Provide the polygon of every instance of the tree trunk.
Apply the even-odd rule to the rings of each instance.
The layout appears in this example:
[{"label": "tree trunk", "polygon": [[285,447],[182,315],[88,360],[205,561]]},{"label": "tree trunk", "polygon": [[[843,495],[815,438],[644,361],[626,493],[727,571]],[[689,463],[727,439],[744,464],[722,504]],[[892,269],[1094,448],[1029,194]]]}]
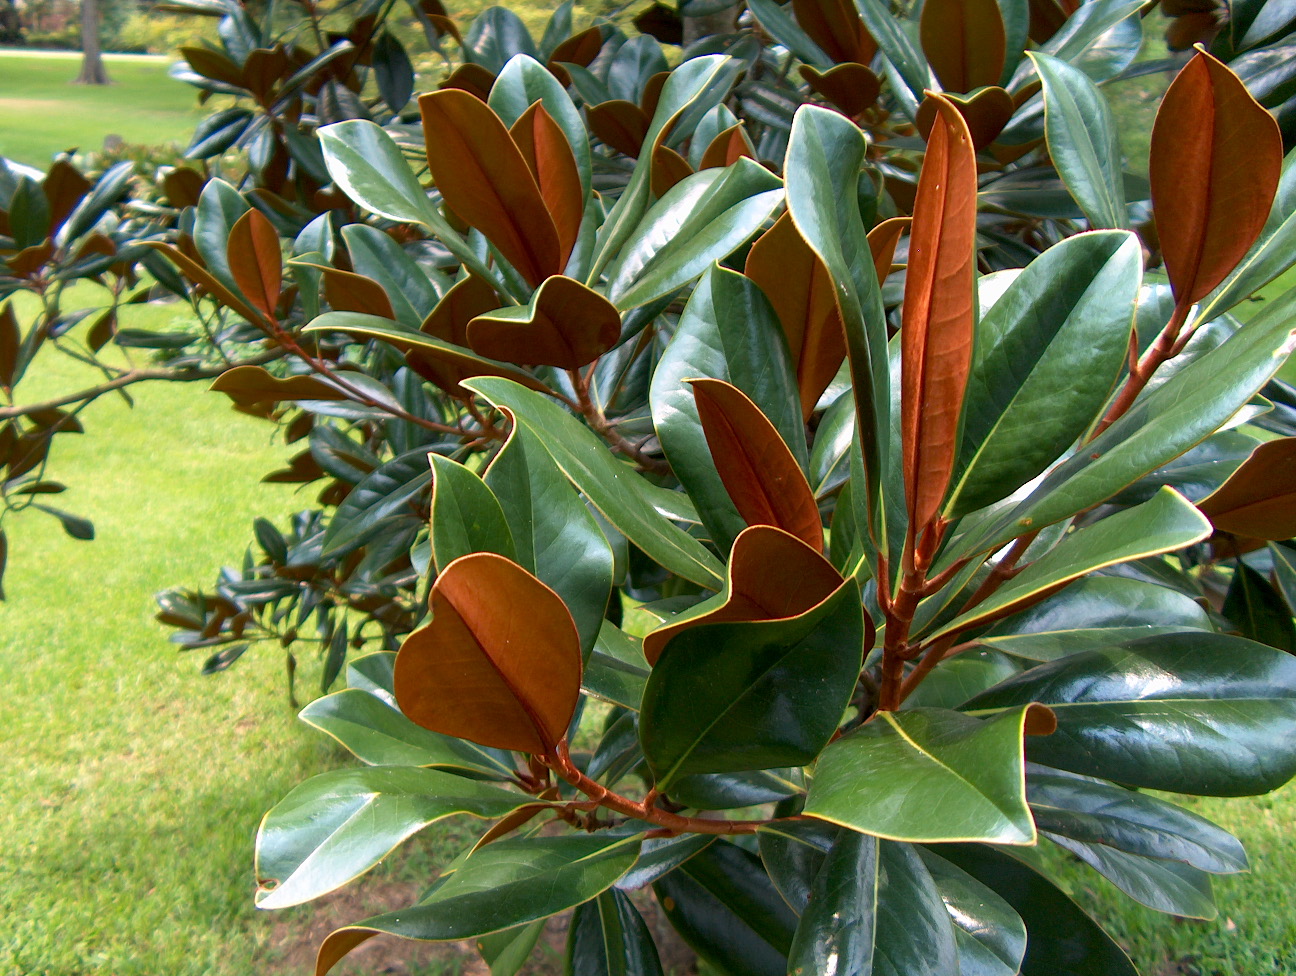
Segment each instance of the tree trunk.
[{"label": "tree trunk", "polygon": [[21,44],[23,39],[23,31],[21,19],[16,4],[16,0],[0,0],[0,42],[11,44]]},{"label": "tree trunk", "polygon": [[83,56],[81,70],[76,80],[77,84],[106,85],[110,83],[103,62],[100,50],[98,0],[81,0],[81,29]]}]

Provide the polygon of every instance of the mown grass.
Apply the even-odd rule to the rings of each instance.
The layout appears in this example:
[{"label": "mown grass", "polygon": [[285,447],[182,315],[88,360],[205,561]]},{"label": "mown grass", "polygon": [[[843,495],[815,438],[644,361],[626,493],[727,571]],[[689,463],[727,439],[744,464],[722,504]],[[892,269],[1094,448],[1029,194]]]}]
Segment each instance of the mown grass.
[{"label": "mown grass", "polygon": [[[70,486],[54,503],[94,520],[97,538],[89,543],[69,539],[54,520],[31,510],[4,522],[10,545],[6,603],[0,606],[0,686],[6,760],[0,771],[0,835],[6,840],[0,871],[0,973],[138,976],[264,973],[271,919],[253,910],[252,837],[261,814],[297,782],[337,758],[317,736],[298,724],[286,703],[279,656],[251,654],[233,671],[204,679],[198,658],[177,656],[152,618],[152,593],[171,584],[211,582],[220,561],[239,557],[256,513],[287,511],[296,503],[287,487],[257,484],[283,453],[267,437],[268,426],[236,413],[197,385],[136,387],[134,411],[120,399],[102,399],[85,413],[86,434],[59,437],[50,474]],[[62,357],[51,355],[39,364],[31,397],[71,388],[88,377]],[[176,314],[170,307],[139,308],[135,324],[146,327]]]},{"label": "mown grass", "polygon": [[100,150],[107,134],[119,135],[126,143],[154,145],[169,143],[185,146],[195,126],[207,112],[196,105],[196,90],[165,75],[170,59],[135,56],[106,56],[107,68],[113,85],[89,86],[72,84],[79,70],[79,55],[60,52],[29,52],[0,50],[0,155],[43,169],[55,153],[79,147],[84,151]]}]

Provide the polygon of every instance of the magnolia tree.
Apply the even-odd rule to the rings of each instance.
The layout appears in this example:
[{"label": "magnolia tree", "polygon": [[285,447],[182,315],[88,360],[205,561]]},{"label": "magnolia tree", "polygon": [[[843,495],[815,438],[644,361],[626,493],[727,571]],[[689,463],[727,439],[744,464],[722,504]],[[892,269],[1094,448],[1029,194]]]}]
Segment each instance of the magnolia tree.
[{"label": "magnolia tree", "polygon": [[134,203],[113,236],[198,313],[204,334],[171,340],[174,378],[201,378],[305,447],[273,480],[323,483],[318,504],[283,531],[260,519],[250,553],[211,590],[164,593],[161,618],[216,671],[257,645],[320,648],[325,692],[300,713],[364,764],[309,779],[267,814],[257,837],[258,904],[267,910],[305,903],[358,877],[427,825],[454,814],[479,820],[480,835],[411,906],[338,929],[319,948],[319,975],[373,934],[475,942],[495,974],[522,967],[548,918],[569,910],[568,972],[661,972],[643,910],[650,892],[677,933],[717,972],[1076,976],[1135,972],[1121,948],[1066,895],[1047,847],[1062,848],[1144,905],[1180,916],[1214,917],[1210,877],[1247,869],[1241,844],[1221,828],[1144,789],[1203,795],[1262,794],[1296,775],[1295,395],[1275,377],[1296,336],[1296,292],[1272,298],[1244,325],[1231,313],[1290,267],[1296,241],[1296,165],[1282,160],[1290,83],[1282,0],[1172,24],[1177,41],[1213,43],[1183,59],[1157,114],[1148,181],[1124,172],[1103,83],[1143,73],[1138,0],[1050,3],[928,0],[917,19],[878,3],[750,1],[731,31],[690,45],[672,70],[658,40],[601,23],[576,33],[563,6],[538,43],[507,10],[488,10],[462,32],[434,1],[411,7],[452,70],[440,88],[411,102],[415,75],[382,7],[341,27],[312,6],[302,12],[317,50],[277,36],[240,6],[202,3],[220,17],[224,50],[193,49],[178,75],[237,101],[204,124],[189,151],[209,169],[164,173],[160,199]]}]

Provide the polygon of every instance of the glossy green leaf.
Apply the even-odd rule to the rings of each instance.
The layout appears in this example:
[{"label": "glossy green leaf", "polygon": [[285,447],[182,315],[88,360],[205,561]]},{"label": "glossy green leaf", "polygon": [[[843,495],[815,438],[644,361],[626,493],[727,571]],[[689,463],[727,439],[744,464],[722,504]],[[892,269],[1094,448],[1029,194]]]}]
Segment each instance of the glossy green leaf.
[{"label": "glossy green leaf", "polygon": [[325,772],[298,786],[266,815],[257,834],[256,870],[259,886],[257,906],[267,909],[297,905],[329,892],[367,871],[403,841],[435,821],[459,812],[493,820],[528,802],[530,797],[440,771],[406,767],[373,767]]},{"label": "glossy green leaf", "polygon": [[583,652],[587,657],[599,634],[612,585],[613,553],[595,520],[534,432],[524,424],[514,424],[509,438],[484,473],[485,485],[493,492],[511,532],[518,562],[562,597],[577,624]]},{"label": "glossy green leaf", "polygon": [[1204,795],[1249,795],[1273,790],[1296,774],[1296,657],[1241,638],[1208,633],[1181,633],[1161,635],[1080,653],[1028,670],[966,703],[970,713],[985,714],[1035,701],[1049,706],[1058,718],[1055,734],[1031,739],[1028,752],[1032,761],[1133,786]]},{"label": "glossy green leaf", "polygon": [[1026,804],[1022,739],[1028,708],[1022,707],[986,722],[955,712],[937,709],[913,709],[898,713],[880,712],[868,723],[833,743],[820,757],[803,812],[860,832],[892,839],[918,842],[974,840],[1008,844],[1033,844],[1036,831]]},{"label": "glossy green leaf", "polygon": [[886,322],[880,292],[865,231],[858,207],[841,205],[841,201],[855,201],[865,147],[864,136],[855,125],[836,112],[807,106],[799,110],[794,121],[784,166],[789,213],[801,235],[823,263],[837,287],[837,300],[846,334],[857,416],[857,429],[865,478],[852,491],[857,522],[884,549],[882,484],[886,478],[891,432],[891,401]]},{"label": "glossy green leaf", "polygon": [[1036,662],[1052,661],[1078,651],[1107,646],[1154,634],[1190,630],[1209,631],[1213,629],[1205,610],[1194,599],[1166,587],[1136,580],[1097,576],[1078,580],[1057,594],[994,625],[988,633],[979,637],[977,641],[1006,654]]},{"label": "glossy green leaf", "polygon": [[449,287],[443,276],[420,265],[387,234],[374,227],[362,224],[351,224],[342,228],[341,234],[352,262],[354,272],[378,283],[386,294],[399,322],[413,329],[418,329]]},{"label": "glossy green leaf", "polygon": [[1124,952],[1078,905],[1040,873],[1006,853],[983,846],[951,845],[939,848],[940,855],[993,891],[1012,907],[1026,924],[1028,936],[1025,956],[1021,965],[1021,976],[1138,976],[1138,972]]},{"label": "glossy green leaf", "polygon": [[934,976],[956,976],[960,972],[953,926],[939,890],[915,848],[844,830],[836,838],[817,872],[789,954],[789,973],[806,975],[836,972],[846,976],[870,976],[874,973],[922,973]]},{"label": "glossy green leaf", "polygon": [[794,456],[805,462],[805,435],[798,404],[796,384],[782,331],[769,303],[750,280],[735,272],[713,265],[694,290],[651,380],[650,397],[654,425],[671,467],[699,509],[699,513],[717,547],[725,552],[745,526],[718,474],[699,419],[693,388],[683,380],[696,377],[720,378],[736,386],[756,403],[782,436]]},{"label": "glossy green leaf", "polygon": [[440,455],[432,454],[429,459],[433,475],[433,489],[431,513],[431,535],[434,560],[438,573],[459,557],[475,552],[494,552],[516,562],[516,551],[509,522],[495,496],[478,475],[460,464]]},{"label": "glossy green leaf", "polygon": [[1136,901],[1155,910],[1182,917],[1213,919],[1217,914],[1209,875],[1181,862],[1147,858],[1100,844],[1083,842],[1041,831],[1042,835],[1080,859]]},{"label": "glossy green leaf", "polygon": [[820,69],[829,69],[834,66],[833,60],[806,33],[791,15],[789,9],[780,5],[774,0],[748,0],[748,7],[760,25],[772,38],[785,47],[804,63]]},{"label": "glossy green leaf", "polygon": [[806,764],[815,758],[836,729],[856,682],[863,652],[864,625],[857,584],[848,581],[810,611],[789,619],[736,623],[703,624],[681,631],[666,644],[645,689],[640,720],[641,742],[658,789],[665,793],[676,778],[694,773],[732,772]]},{"label": "glossy green leaf", "polygon": [[635,863],[641,838],[603,834],[548,837],[506,838],[475,850],[414,906],[370,918],[333,932],[320,948],[317,972],[325,973],[354,947],[374,935],[385,934],[426,941],[448,941],[475,937],[548,917],[589,900],[608,888]]},{"label": "glossy green leaf", "polygon": [[612,889],[578,907],[574,913],[569,928],[564,973],[568,976],[660,976],[662,970],[651,932],[631,900],[622,892]]},{"label": "glossy green leaf", "polygon": [[322,551],[324,555],[339,553],[362,544],[390,517],[403,513],[429,486],[431,478],[426,449],[420,448],[397,456],[377,467],[357,483],[338,507],[324,532]]},{"label": "glossy green leaf", "polygon": [[1104,95],[1082,70],[1046,54],[1031,52],[1031,57],[1043,86],[1048,149],[1053,162],[1072,196],[1084,212],[1093,228],[1127,228],[1129,224],[1122,177],[1120,148],[1112,112]]},{"label": "glossy green leaf", "polygon": [[631,891],[640,889],[668,874],[716,841],[715,835],[691,834],[682,834],[671,837],[646,838],[641,848],[640,855],[633,868],[619,879],[615,886],[618,890]]},{"label": "glossy green leaf", "polygon": [[333,738],[364,763],[375,766],[418,766],[438,768],[466,775],[509,778],[515,769],[509,754],[429,731],[413,723],[396,708],[394,699],[388,701],[351,683],[351,687],[317,699],[306,706],[298,715],[301,720]]},{"label": "glossy green leaf", "polygon": [[514,976],[528,961],[545,927],[547,920],[541,919],[527,924],[480,937],[476,941],[476,949],[490,969],[490,976]]},{"label": "glossy green leaf", "polygon": [[212,179],[205,184],[196,209],[193,231],[194,243],[209,273],[238,297],[245,297],[234,278],[228,255],[228,244],[234,225],[250,208],[248,203],[234,187],[221,179]]},{"label": "glossy green leaf", "polygon": [[803,913],[810,899],[812,887],[827,854],[843,831],[835,825],[808,818],[795,818],[772,821],[761,827],[757,835],[760,855],[767,873],[783,898],[798,916]]},{"label": "glossy green leaf", "polygon": [[1292,612],[1282,596],[1266,578],[1239,559],[1221,611],[1243,637],[1296,654],[1296,626],[1293,622]]},{"label": "glossy green leaf", "polygon": [[1172,488],[1163,488],[1148,502],[1117,513],[1090,526],[1071,532],[1055,547],[1038,558],[977,606],[935,631],[932,636],[957,632],[980,622],[1003,614],[1006,609],[1025,602],[1061,584],[1107,566],[1179,549],[1208,537],[1211,532],[1209,521]]},{"label": "glossy green leaf", "polygon": [[922,681],[903,702],[902,709],[933,707],[949,709],[957,708],[969,699],[1021,671],[1024,665],[1005,654],[989,649],[963,651],[955,658],[945,661]]},{"label": "glossy green leaf", "polygon": [[609,522],[662,566],[703,586],[718,590],[723,580],[722,566],[700,543],[657,512],[641,485],[646,482],[628,465],[618,460],[595,434],[557,404],[510,381],[496,378],[479,378],[464,384],[497,406],[507,407],[536,435],[565,474]]},{"label": "glossy green leaf", "polygon": [[1044,252],[1014,278],[978,324],[975,354],[964,406],[962,445],[953,487],[945,507],[946,516],[961,516],[1007,496],[1040,473],[1080,436],[1100,412],[1125,362],[1133,307],[1142,279],[1142,255],[1137,237],[1123,232],[1098,232],[1072,236]]},{"label": "glossy green leaf", "polygon": [[766,875],[758,857],[726,840],[718,840],[653,885],[668,920],[680,935],[709,966],[723,976],[787,976],[787,957],[797,920]]},{"label": "glossy green leaf", "polygon": [[395,652],[379,651],[349,659],[345,668],[347,687],[366,691],[395,709],[394,688],[394,672]]},{"label": "glossy green leaf", "polygon": [[389,343],[402,350],[416,350],[438,360],[447,362],[474,375],[505,376],[534,388],[548,389],[540,381],[510,364],[497,362],[478,355],[465,348],[438,339],[425,333],[409,330],[379,316],[352,312],[328,312],[318,317],[305,327],[306,332],[339,331],[366,338],[378,339]]},{"label": "glossy green leaf", "polygon": [[1124,789],[1099,780],[1030,764],[1027,771],[1027,794],[1038,828],[1050,834],[1093,845],[1101,845],[1144,857],[1178,861],[1209,873],[1232,873],[1248,870],[1248,860],[1241,844],[1233,835],[1203,817],[1144,792]]},{"label": "glossy green leaf", "polygon": [[686,806],[701,810],[727,810],[779,802],[804,791],[796,768],[784,767],[775,769],[730,773],[699,774],[684,776],[676,780],[671,790],[671,798]]},{"label": "glossy green leaf", "polygon": [[857,9],[870,34],[875,38],[882,52],[903,81],[915,102],[921,101],[924,92],[937,87],[925,57],[902,21],[892,14],[890,8],[881,0],[856,0]]},{"label": "glossy green leaf", "polygon": [[937,887],[953,924],[958,957],[960,976],[1016,976],[1023,960],[1027,943],[1026,927],[1020,916],[994,891],[928,848],[918,848],[918,852]]},{"label": "glossy green leaf", "polygon": [[782,197],[781,181],[768,170],[751,159],[741,158],[734,165],[721,169],[709,169],[686,178],[671,189],[644,216],[631,235],[615,264],[608,268],[608,295],[617,307],[623,310],[643,305],[674,292],[755,235]]},{"label": "glossy green leaf", "polygon": [[452,228],[431,203],[396,144],[380,127],[366,120],[354,119],[322,127],[318,131],[318,138],[329,174],[337,185],[354,201],[377,215],[393,220],[424,225],[469,268],[488,281],[494,281],[496,276]]},{"label": "glossy green leaf", "polygon": [[[663,88],[645,139],[645,146],[655,146],[659,138],[688,110],[700,108],[704,111],[720,100],[729,86],[736,66],[730,58],[720,55],[707,55],[687,60],[671,73]],[[651,196],[651,173],[654,153],[642,152],[628,184],[609,213],[598,235],[592,267],[591,281],[595,279],[629,241],[648,207]]]},{"label": "glossy green leaf", "polygon": [[609,621],[601,621],[601,628],[597,633],[597,640],[585,666],[582,687],[587,694],[638,711],[649,675],[649,668],[645,665],[639,640],[630,637]]},{"label": "glossy green leaf", "polygon": [[539,101],[562,130],[574,154],[583,192],[588,196],[591,185],[592,164],[589,137],[580,114],[562,85],[548,69],[527,54],[515,54],[498,74],[490,93],[489,104],[506,126],[511,126],[534,102]]},{"label": "glossy green leaf", "polygon": [[[1172,377],[1136,401],[1130,409],[1082,450],[1052,470],[1028,496],[959,549],[986,552],[1025,531],[1050,525],[1098,503],[1197,444],[1218,429],[1270,379],[1296,341],[1292,317],[1296,304],[1296,289],[1273,302],[1231,338],[1174,373]],[[954,550],[943,558],[954,558]]]}]

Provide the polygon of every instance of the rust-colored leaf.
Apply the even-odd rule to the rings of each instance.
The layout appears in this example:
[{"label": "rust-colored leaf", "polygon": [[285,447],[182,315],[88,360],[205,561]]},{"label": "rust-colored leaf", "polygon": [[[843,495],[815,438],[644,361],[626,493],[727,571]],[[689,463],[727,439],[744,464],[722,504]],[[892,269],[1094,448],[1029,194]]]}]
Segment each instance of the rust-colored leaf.
[{"label": "rust-colored leaf", "polygon": [[958,424],[972,353],[974,321],[974,276],[977,185],[975,155],[966,122],[950,100],[932,95],[938,102],[938,115],[927,149],[919,179],[910,236],[909,257],[902,317],[902,425],[903,467],[910,526],[918,533],[937,515],[951,476],[957,449]]},{"label": "rust-colored leaf", "polygon": [[202,187],[206,182],[201,173],[186,166],[178,166],[162,177],[162,188],[166,193],[167,200],[173,207],[198,206],[198,197],[202,197]]},{"label": "rust-colored leaf", "polygon": [[469,323],[467,333],[468,345],[481,355],[502,361],[530,366],[545,365],[566,369],[576,369],[588,364],[616,345],[620,337],[621,323],[619,312],[607,299],[578,281],[562,276],[553,276],[542,283],[528,308],[514,307],[479,316]]},{"label": "rust-colored leaf", "polygon": [[1166,270],[1177,302],[1191,303],[1205,296],[1231,272],[1262,231],[1275,195],[1282,163],[1282,140],[1277,124],[1228,67],[1205,52],[1198,52],[1179,73],[1165,95],[1156,118],[1151,139],[1150,177],[1152,201]]},{"label": "rust-colored leaf", "polygon": [[652,156],[651,187],[653,194],[659,198],[663,196],[678,183],[694,172],[686,160],[676,151],[660,143],[654,147]]},{"label": "rust-colored leaf", "polygon": [[394,320],[396,316],[386,292],[378,282],[359,274],[328,267],[321,267],[324,279],[325,298],[334,310],[371,314]]},{"label": "rust-colored leaf", "polygon": [[463,91],[448,89],[423,95],[418,99],[424,128],[429,169],[448,206],[465,221],[479,229],[532,287],[562,270],[558,233],[531,171],[502,121],[483,101]]},{"label": "rust-colored leaf", "polygon": [[793,0],[793,10],[798,23],[807,34],[836,62],[857,62],[866,65],[877,51],[876,43],[866,29],[851,0]]},{"label": "rust-colored leaf", "polygon": [[289,59],[282,45],[276,45],[273,49],[258,48],[249,53],[242,70],[243,87],[249,90],[261,101],[268,101],[275,85],[289,71],[290,65]]},{"label": "rust-colored leaf", "polygon": [[239,66],[223,53],[199,46],[181,46],[178,51],[197,74],[209,79],[222,82],[237,87],[242,87],[242,72]]},{"label": "rust-colored leaf", "polygon": [[36,276],[54,256],[55,247],[51,239],[47,239],[41,243],[29,246],[19,251],[6,259],[10,276],[22,278],[30,278]]},{"label": "rust-colored leaf", "polygon": [[42,189],[49,205],[51,234],[55,234],[70,215],[82,198],[90,191],[92,184],[66,160],[60,159],[51,166],[42,183]]},{"label": "rust-colored leaf", "polygon": [[[656,112],[665,83],[670,77],[670,71],[663,71],[654,74],[645,82],[643,92],[640,99],[640,106],[648,119],[652,119]],[[663,131],[661,137],[664,138],[669,128]]]},{"label": "rust-colored leaf", "polygon": [[579,696],[582,668],[579,636],[568,608],[554,591],[510,559],[484,551],[457,558],[438,577],[429,598],[432,620],[406,637],[395,662],[394,688],[398,706],[411,720],[428,729],[490,747],[549,755],[565,736]]},{"label": "rust-colored leaf", "polygon": [[625,155],[636,158],[641,151],[650,125],[650,118],[639,106],[624,100],[613,100],[588,107],[586,113],[589,128],[600,141]]},{"label": "rust-colored leaf", "polygon": [[[998,87],[986,87],[969,97],[946,95],[949,101],[954,104],[967,123],[975,149],[979,151],[991,145],[1003,130],[1015,112],[1014,99],[1006,90]],[[936,101],[928,97],[920,105],[914,122],[924,139],[928,138],[938,113]]]},{"label": "rust-colored leaf", "polygon": [[1006,54],[1006,37],[1004,24],[997,0],[925,0],[920,20],[920,37],[922,48],[943,88],[955,92],[968,92],[984,86],[997,85],[1003,70]]},{"label": "rust-colored leaf", "polygon": [[770,525],[783,529],[817,551],[823,551],[823,531],[817,504],[802,469],[774,426],[746,394],[727,382],[715,379],[692,379],[691,383],[702,428],[719,475],[738,512],[749,525]]},{"label": "rust-colored leaf", "polygon": [[237,313],[251,323],[262,324],[263,316],[245,301],[231,291],[196,261],[173,246],[160,242],[144,242],[149,246],[159,251],[178,268],[185,277],[218,299],[224,305]]},{"label": "rust-colored leaf", "polygon": [[482,278],[469,274],[456,283],[436,305],[421,326],[421,331],[444,341],[468,348],[467,333],[468,325],[472,319],[500,307],[500,301],[493,287]]},{"label": "rust-colored leaf", "polygon": [[232,226],[227,246],[227,254],[231,273],[236,284],[252,305],[273,321],[282,283],[282,258],[278,235],[268,218],[255,209],[250,209]]},{"label": "rust-colored leaf", "polygon": [[345,393],[317,376],[301,375],[282,378],[274,376],[262,367],[254,365],[243,365],[227,370],[217,377],[210,387],[211,391],[224,393],[241,408],[261,403],[298,400],[343,400],[348,398]]},{"label": "rust-colored leaf", "polygon": [[869,231],[867,237],[879,282],[884,283],[891,270],[895,252],[901,237],[909,228],[913,219],[906,217],[894,217],[881,222]]},{"label": "rust-colored leaf", "polygon": [[744,127],[741,123],[730,127],[716,136],[704,152],[700,162],[700,169],[728,167],[742,157],[755,158],[755,152],[746,134]]},{"label": "rust-colored leaf", "polygon": [[116,332],[117,324],[116,310],[110,307],[98,316],[87,333],[86,342],[89,348],[96,353],[111,341]]},{"label": "rust-colored leaf", "polygon": [[466,62],[455,69],[439,86],[441,90],[458,90],[467,92],[477,97],[484,102],[488,99],[496,77],[483,66],[470,62]]},{"label": "rust-colored leaf", "polygon": [[831,595],[843,583],[843,578],[820,552],[779,528],[766,525],[749,526],[736,539],[729,559],[727,584],[719,605],[710,611],[659,627],[644,637],[643,653],[650,664],[655,664],[668,641],[682,631],[701,624],[784,619],[805,613]]},{"label": "rust-colored leaf", "polygon": [[560,264],[565,267],[577,240],[584,213],[584,195],[575,157],[564,133],[540,101],[535,101],[509,130],[538,185],[541,196],[553,220],[559,241]]},{"label": "rust-colored leaf", "polygon": [[816,93],[852,118],[859,116],[875,104],[881,89],[881,82],[877,75],[864,65],[852,62],[837,65],[825,72],[821,72],[809,65],[802,65],[799,70],[802,77]]},{"label": "rust-colored leaf", "polygon": [[1288,437],[1266,442],[1258,446],[1244,463],[1214,492],[1198,504],[1198,508],[1208,517],[1216,529],[1239,536],[1272,541],[1282,541],[1296,536],[1296,438]]},{"label": "rust-colored leaf", "polygon": [[[455,284],[438,303],[422,324],[421,331],[443,341],[468,348],[467,328],[473,318],[500,307],[500,301],[494,289],[484,280],[474,275],[468,275]],[[432,356],[425,351],[411,348],[406,353],[407,362],[417,372],[454,396],[462,398],[469,394],[460,386],[462,380],[481,373],[480,369],[467,368],[462,361],[454,362]]]},{"label": "rust-colored leaf", "polygon": [[591,63],[601,50],[604,40],[602,27],[592,26],[567,38],[555,47],[550,58],[549,66],[551,70],[556,63],[570,63],[585,67]]},{"label": "rust-colored leaf", "polygon": [[784,214],[750,249],[744,271],[745,275],[760,287],[772,303],[787,338],[797,379],[803,416],[808,419],[819,399],[846,357],[845,337],[832,281],[822,263],[800,236],[788,214]]},{"label": "rust-colored leaf", "polygon": [[1042,44],[1050,39],[1079,7],[1082,0],[1029,0],[1029,8],[1030,12],[1028,34],[1029,38],[1038,44]]},{"label": "rust-colored leaf", "polygon": [[21,333],[11,301],[7,301],[0,309],[0,387],[11,393],[16,372],[21,341]]}]

